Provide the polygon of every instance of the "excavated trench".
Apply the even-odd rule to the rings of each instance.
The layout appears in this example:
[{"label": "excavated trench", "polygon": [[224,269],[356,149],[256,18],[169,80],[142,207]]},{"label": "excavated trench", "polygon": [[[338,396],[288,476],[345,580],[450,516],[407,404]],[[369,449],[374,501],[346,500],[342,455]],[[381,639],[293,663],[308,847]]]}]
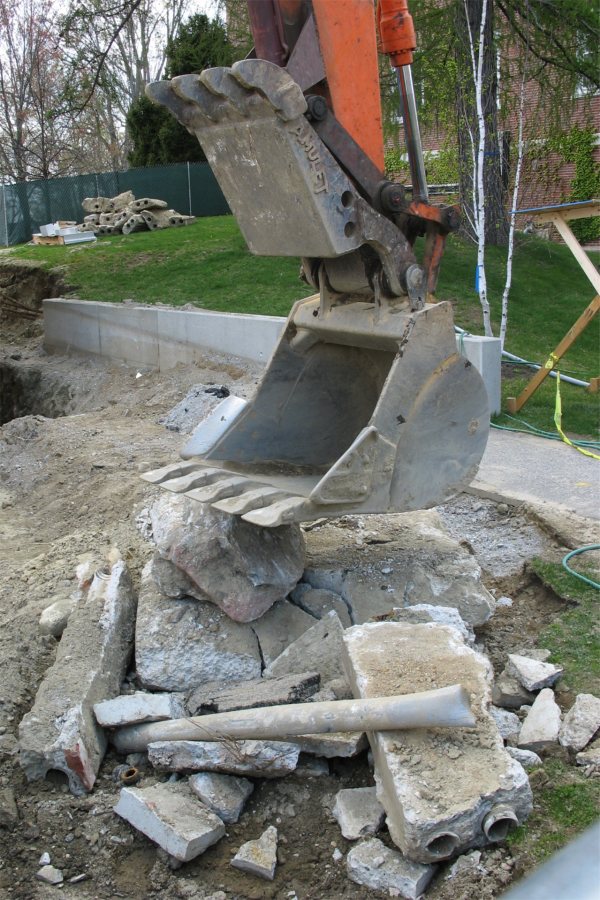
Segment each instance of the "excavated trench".
[{"label": "excavated trench", "polygon": [[57,418],[73,412],[77,403],[77,389],[62,375],[45,373],[40,365],[20,365],[15,361],[5,359],[0,362],[0,426],[14,419],[30,415],[39,415],[49,418]]}]

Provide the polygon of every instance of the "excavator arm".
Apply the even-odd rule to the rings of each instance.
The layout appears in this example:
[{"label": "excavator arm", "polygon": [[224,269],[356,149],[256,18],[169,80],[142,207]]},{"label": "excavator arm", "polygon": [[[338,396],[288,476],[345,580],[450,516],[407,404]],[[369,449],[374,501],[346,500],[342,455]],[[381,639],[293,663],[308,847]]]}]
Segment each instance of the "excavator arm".
[{"label": "excavator arm", "polygon": [[[191,461],[147,474],[146,479],[264,526],[350,513],[413,509],[436,505],[457,491],[474,473],[484,449],[488,426],[487,398],[479,374],[457,354],[450,306],[430,303],[446,234],[458,225],[456,210],[429,205],[410,76],[414,31],[405,0],[380,0],[377,16],[382,47],[397,68],[413,183],[412,194],[384,178],[375,12],[370,0],[247,0],[255,47],[248,58],[226,68],[215,68],[147,86],[148,96],[167,107],[199,140],[253,254],[301,257],[303,277],[318,293],[296,304],[252,402],[230,397],[196,431],[181,455]],[[426,237],[422,262],[417,261],[413,246],[418,235]]]}]

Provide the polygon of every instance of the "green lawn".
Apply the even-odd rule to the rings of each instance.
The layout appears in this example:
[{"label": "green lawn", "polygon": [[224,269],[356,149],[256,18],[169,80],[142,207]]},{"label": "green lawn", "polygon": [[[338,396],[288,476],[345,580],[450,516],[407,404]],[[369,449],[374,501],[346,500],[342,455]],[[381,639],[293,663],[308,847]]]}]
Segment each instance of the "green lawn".
[{"label": "green lawn", "polygon": [[[312,292],[298,277],[299,262],[295,259],[253,257],[248,251],[233,217],[202,218],[186,228],[99,238],[98,243],[61,247],[21,246],[12,250],[9,257],[42,260],[50,267],[61,266],[74,297],[118,302],[127,299],[148,303],[161,302],[178,306],[189,303],[205,308],[223,311],[286,315],[294,301]],[[592,287],[566,247],[521,236],[515,255],[506,350],[542,364],[593,297]],[[476,251],[473,245],[451,237],[442,266],[437,296],[452,301],[457,324],[473,333],[482,333],[480,304],[474,290]],[[563,425],[570,434],[598,436],[598,400],[579,388],[563,386]],[[599,316],[564,357],[560,370],[586,380],[598,374]],[[525,420],[553,432],[555,380],[548,379],[521,412]],[[495,329],[499,320],[499,303],[503,287],[505,250],[492,247],[487,250],[487,272]],[[503,380],[503,397],[516,395],[531,377],[531,370],[506,365]],[[500,422],[512,424],[502,416]]]}]

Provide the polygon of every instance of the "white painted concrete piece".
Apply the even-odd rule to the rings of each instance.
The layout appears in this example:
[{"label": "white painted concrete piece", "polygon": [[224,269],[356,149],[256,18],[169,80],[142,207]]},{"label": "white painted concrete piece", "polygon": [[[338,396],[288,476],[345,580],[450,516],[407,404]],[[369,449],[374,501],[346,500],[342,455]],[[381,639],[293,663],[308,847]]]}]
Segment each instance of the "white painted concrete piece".
[{"label": "white painted concrete piece", "polygon": [[103,701],[94,705],[94,713],[98,724],[104,727],[118,727],[129,724],[157,721],[183,717],[186,713],[182,697],[171,693],[156,693],[136,692],[132,694],[123,695],[110,700]]},{"label": "white painted concrete piece", "polygon": [[377,891],[388,892],[392,896],[399,896],[412,900],[421,896],[434,874],[436,867],[412,862],[404,858],[401,853],[388,849],[378,838],[371,838],[353,847],[347,857],[347,870],[349,878],[356,883]]},{"label": "white painted concrete piece", "polygon": [[241,846],[231,863],[234,867],[271,881],[273,880],[277,861],[277,850],[278,832],[274,826],[269,826],[257,840],[248,841]]},{"label": "white painted concrete piece", "polygon": [[368,835],[376,834],[383,823],[385,812],[376,796],[376,787],[371,787],[340,790],[336,796],[335,804],[332,811],[334,817],[338,823],[343,836],[348,840],[357,840]]}]

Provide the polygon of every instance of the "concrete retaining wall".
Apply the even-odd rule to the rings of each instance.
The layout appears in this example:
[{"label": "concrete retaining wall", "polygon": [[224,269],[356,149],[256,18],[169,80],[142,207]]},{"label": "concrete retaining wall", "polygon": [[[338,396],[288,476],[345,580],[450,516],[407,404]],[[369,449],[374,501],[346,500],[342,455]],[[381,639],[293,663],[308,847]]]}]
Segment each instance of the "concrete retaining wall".
[{"label": "concrete retaining wall", "polygon": [[[180,363],[195,363],[209,350],[266,364],[278,341],[286,320],[282,317],[221,313],[198,309],[190,310],[152,306],[59,299],[44,300],[45,349],[49,352],[62,353],[76,352],[97,355],[135,366],[166,370]],[[500,340],[493,338],[464,335],[456,340],[460,351],[481,373],[487,388],[491,412],[500,411],[500,369],[501,355]]]}]

